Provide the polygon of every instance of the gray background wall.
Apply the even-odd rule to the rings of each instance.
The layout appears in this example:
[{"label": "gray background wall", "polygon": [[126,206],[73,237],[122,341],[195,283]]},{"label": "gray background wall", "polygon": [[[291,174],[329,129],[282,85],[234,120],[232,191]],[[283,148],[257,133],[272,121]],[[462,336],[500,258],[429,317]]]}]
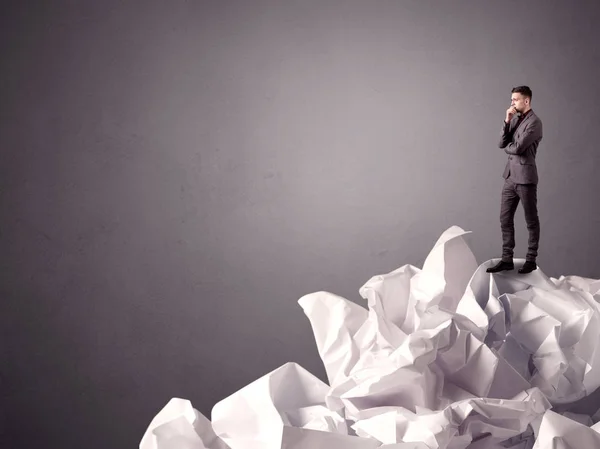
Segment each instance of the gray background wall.
[{"label": "gray background wall", "polygon": [[[1,14],[0,243],[1,401],[3,447],[135,448],[151,419],[172,396],[187,398],[208,417],[214,403],[288,361],[295,361],[325,380],[308,321],[295,301],[304,294],[325,289],[359,302],[358,288],[372,276],[409,263],[420,267],[441,232],[455,224],[472,231],[469,241],[479,263],[500,255],[499,205],[505,154],[495,146],[513,85],[528,84],[533,88],[533,107],[544,123],[544,137],[538,154],[540,211],[542,231],[539,265],[547,275],[576,274],[600,279],[598,228],[600,224],[597,130],[600,121],[599,12],[598,2],[540,1],[240,1],[102,1],[4,2]],[[517,257],[526,254],[526,230],[521,208],[517,213]]]}]

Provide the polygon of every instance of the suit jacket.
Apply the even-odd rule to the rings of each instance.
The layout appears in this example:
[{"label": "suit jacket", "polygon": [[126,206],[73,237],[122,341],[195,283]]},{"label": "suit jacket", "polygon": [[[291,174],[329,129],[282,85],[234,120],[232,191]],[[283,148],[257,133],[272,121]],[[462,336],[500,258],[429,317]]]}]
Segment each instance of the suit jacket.
[{"label": "suit jacket", "polygon": [[510,175],[510,179],[517,184],[538,184],[538,176],[536,162],[536,155],[539,144],[542,139],[542,122],[532,109],[519,124],[519,118],[515,115],[508,124],[505,123],[502,130],[499,145],[508,155],[508,159],[503,176],[506,180]]}]

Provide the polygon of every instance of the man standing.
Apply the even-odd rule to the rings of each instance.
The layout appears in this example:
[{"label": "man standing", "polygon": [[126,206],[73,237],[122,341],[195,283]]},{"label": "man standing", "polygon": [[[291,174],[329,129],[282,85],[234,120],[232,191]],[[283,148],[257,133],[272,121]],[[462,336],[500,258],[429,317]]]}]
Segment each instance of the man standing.
[{"label": "man standing", "polygon": [[527,255],[525,264],[519,269],[519,273],[529,273],[537,268],[536,261],[538,250],[540,231],[540,226],[537,208],[537,192],[538,176],[535,158],[539,144],[542,139],[542,122],[531,108],[532,90],[526,86],[512,88],[511,105],[507,110],[499,144],[509,156],[503,175],[505,179],[501,197],[501,208],[500,219],[503,243],[501,261],[496,265],[486,270],[490,273],[514,269],[513,259],[515,243],[514,217],[519,201],[522,201],[527,227],[529,234]]}]

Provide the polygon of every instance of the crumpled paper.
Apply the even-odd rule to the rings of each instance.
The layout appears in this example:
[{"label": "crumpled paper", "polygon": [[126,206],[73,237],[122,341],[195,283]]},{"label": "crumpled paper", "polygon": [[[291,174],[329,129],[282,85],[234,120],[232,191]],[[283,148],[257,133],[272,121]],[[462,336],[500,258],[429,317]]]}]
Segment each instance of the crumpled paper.
[{"label": "crumpled paper", "polygon": [[211,422],[203,415],[193,408],[190,401],[178,398],[172,398],[154,418],[150,424],[139,445],[139,449],[162,449],[166,448],[189,449],[230,449],[214,432]]},{"label": "crumpled paper", "polygon": [[600,422],[590,427],[549,410],[543,417],[539,430],[539,434],[533,446],[534,449],[585,449],[600,448]]},{"label": "crumpled paper", "polygon": [[[490,260],[478,266],[464,238],[468,232],[455,225],[441,235],[420,269],[408,264],[388,273],[372,277],[359,290],[367,308],[325,291],[304,295],[298,302],[310,322],[327,375],[327,385],[295,363],[285,364],[217,403],[212,410],[212,424],[187,403],[172,413],[162,412],[153,420],[140,444],[140,449],[208,448],[213,449],[339,448],[468,449],[490,448],[549,449],[552,441],[562,441],[565,447],[584,448],[597,441],[598,435],[592,417],[549,411],[556,404],[564,408],[600,387],[600,354],[596,349],[600,334],[600,281],[576,276],[547,277],[539,268],[526,276],[513,271],[490,274],[484,271],[498,260]],[[516,259],[516,269],[524,261]]]},{"label": "crumpled paper", "polygon": [[284,427],[294,427],[317,430],[347,435],[348,431],[345,419],[337,413],[328,409],[325,405],[324,399],[329,387],[316,377],[295,363],[287,363],[216,404],[212,411],[212,422],[215,433],[233,449],[279,449]]}]

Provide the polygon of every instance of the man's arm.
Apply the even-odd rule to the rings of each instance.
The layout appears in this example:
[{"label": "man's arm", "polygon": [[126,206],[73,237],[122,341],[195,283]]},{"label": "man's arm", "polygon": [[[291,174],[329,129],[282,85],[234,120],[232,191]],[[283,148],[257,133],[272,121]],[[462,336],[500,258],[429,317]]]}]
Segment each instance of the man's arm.
[{"label": "man's arm", "polygon": [[499,148],[505,148],[512,139],[512,134],[510,131],[510,120],[509,122],[503,121],[504,125],[502,131],[500,140],[498,144]]},{"label": "man's arm", "polygon": [[542,139],[542,122],[538,119],[531,123],[518,138],[507,144],[504,149],[507,154],[515,155],[519,155],[523,153],[534,141]]}]

